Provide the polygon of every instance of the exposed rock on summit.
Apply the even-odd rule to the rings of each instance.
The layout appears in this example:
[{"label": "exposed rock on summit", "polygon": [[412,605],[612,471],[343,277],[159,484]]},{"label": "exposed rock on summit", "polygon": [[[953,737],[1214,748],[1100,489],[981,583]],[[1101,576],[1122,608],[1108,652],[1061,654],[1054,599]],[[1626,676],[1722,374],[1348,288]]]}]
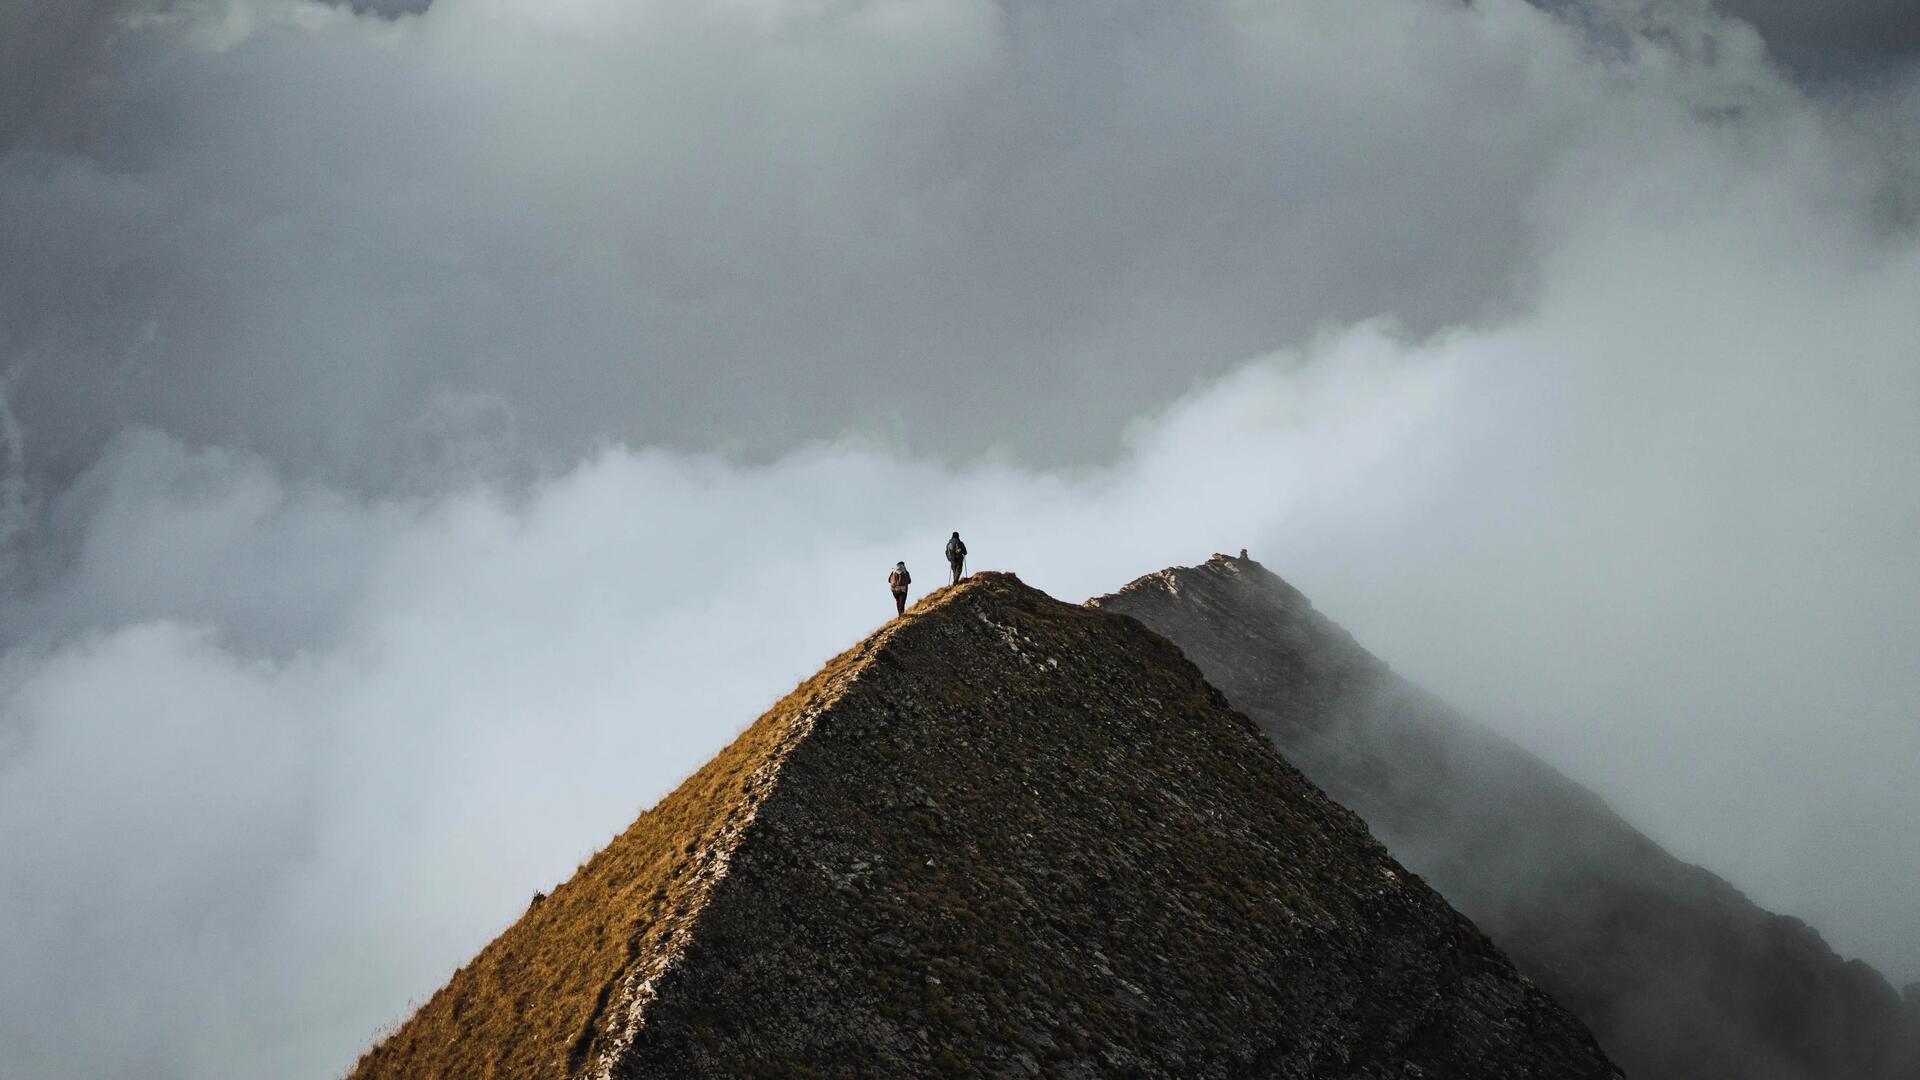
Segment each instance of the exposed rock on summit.
[{"label": "exposed rock on summit", "polygon": [[604,1078],[750,1076],[1365,1077],[1602,1078],[1619,1076],[1578,1021],[1515,970],[1485,936],[1375,842],[1361,822],[1303,779],[1174,647],[1129,618],[1057,602],[1005,575],[986,573],[934,594],[803,684],[500,936],[358,1066],[356,1078]]},{"label": "exposed rock on summit", "polygon": [[1363,816],[1390,850],[1487,931],[1520,967],[1588,1023],[1610,1055],[1638,1080],[1920,1080],[1920,1026],[1887,982],[1863,962],[1841,960],[1805,923],[1761,910],[1720,877],[1676,859],[1613,813],[1602,800],[1511,742],[1475,724],[1393,672],[1313,607],[1301,593],[1244,555],[1150,574],[1091,605],[1133,616],[1173,641],[1327,794]]}]

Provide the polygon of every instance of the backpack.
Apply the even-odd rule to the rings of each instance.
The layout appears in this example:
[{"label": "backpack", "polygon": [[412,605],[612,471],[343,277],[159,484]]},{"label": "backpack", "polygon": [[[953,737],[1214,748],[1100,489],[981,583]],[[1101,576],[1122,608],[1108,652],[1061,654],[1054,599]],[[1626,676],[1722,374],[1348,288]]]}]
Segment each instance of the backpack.
[{"label": "backpack", "polygon": [[903,569],[897,567],[889,573],[888,582],[893,589],[903,592],[911,582],[910,574]]},{"label": "backpack", "polygon": [[954,537],[947,543],[945,551],[946,557],[951,561],[963,558],[966,554],[966,548],[964,544],[958,537]]}]

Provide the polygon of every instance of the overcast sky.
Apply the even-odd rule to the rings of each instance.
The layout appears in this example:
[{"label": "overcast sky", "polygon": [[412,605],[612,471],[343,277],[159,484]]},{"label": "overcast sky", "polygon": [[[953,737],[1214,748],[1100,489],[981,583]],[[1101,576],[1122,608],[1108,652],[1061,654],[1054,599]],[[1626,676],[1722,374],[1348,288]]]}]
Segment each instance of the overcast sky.
[{"label": "overcast sky", "polygon": [[1920,359],[1920,75],[1895,4],[1725,3],[1761,28],[1689,3],[1341,2],[1099,3],[483,0],[329,6],[307,0],[27,1],[0,12],[0,867],[0,1078],[331,1076],[508,921],[778,696],[891,611],[881,579],[897,557],[931,582],[946,532],[1059,596],[1078,600],[1160,566],[1246,546],[1389,661],[1590,784],[1653,836],[1902,981],[1920,980],[1920,663]]}]

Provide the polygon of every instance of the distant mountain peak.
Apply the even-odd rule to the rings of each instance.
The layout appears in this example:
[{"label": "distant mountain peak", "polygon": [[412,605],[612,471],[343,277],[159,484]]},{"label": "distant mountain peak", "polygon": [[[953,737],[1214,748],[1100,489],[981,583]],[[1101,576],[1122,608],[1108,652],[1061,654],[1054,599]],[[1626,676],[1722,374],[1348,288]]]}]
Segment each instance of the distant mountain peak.
[{"label": "distant mountain peak", "polygon": [[1175,648],[1131,619],[1055,601],[1008,574],[984,573],[930,595],[797,688],[501,935],[357,1066],[358,1079],[431,1077],[608,1078],[727,1076],[1333,1076],[1618,1077],[1582,1025],[1515,970],[1486,938],[1376,844],[1359,821],[1307,783]]},{"label": "distant mountain peak", "polygon": [[1920,1010],[1905,1008],[1886,981],[1863,962],[1841,960],[1805,923],[1761,910],[1720,877],[1676,859],[1615,814],[1604,801],[1517,745],[1462,716],[1432,695],[1397,676],[1291,586],[1252,559],[1216,554],[1204,564],[1152,572],[1089,605],[1132,616],[1171,640],[1320,787],[1364,818],[1392,852],[1482,926],[1522,969],[1587,1021],[1609,1053],[1638,1080],[1689,1080],[1710,1075],[1759,1080],[1915,1080],[1920,1077]]}]

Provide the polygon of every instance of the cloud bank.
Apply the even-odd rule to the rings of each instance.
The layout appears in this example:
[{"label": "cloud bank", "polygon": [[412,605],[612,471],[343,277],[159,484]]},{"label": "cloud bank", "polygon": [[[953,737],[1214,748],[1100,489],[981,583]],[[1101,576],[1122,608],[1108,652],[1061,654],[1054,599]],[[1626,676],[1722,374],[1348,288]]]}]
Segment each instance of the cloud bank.
[{"label": "cloud bank", "polygon": [[[865,4],[456,1],[391,22],[299,0],[199,0],[121,17],[101,73],[73,79],[0,167],[0,244],[22,255],[0,267],[0,338],[16,407],[39,418],[30,468],[55,484],[77,474],[124,425],[156,425],[192,441],[244,445],[295,472],[366,486],[383,478],[449,389],[511,401],[527,451],[564,463],[603,438],[768,456],[822,436],[853,430],[916,452],[963,457],[998,447],[1044,463],[1094,464],[1110,455],[1126,422],[1210,376],[1324,327],[1385,315],[1420,333],[1507,308],[1534,270],[1532,204],[1613,103],[1597,71],[1567,82],[1592,45],[1536,11],[1393,2],[1363,20],[1327,4],[1035,5],[966,0]],[[1736,26],[1720,48],[1751,54],[1758,39]]]},{"label": "cloud bank", "polygon": [[1608,35],[1514,4],[1385,3],[1363,21],[1335,2],[1159,7],[562,3],[448,0],[396,21],[292,2],[151,8],[113,32],[104,72],[58,93],[0,165],[0,266],[9,545],[0,643],[0,1077],[330,1076],[507,921],[779,695],[891,610],[882,579],[896,557],[932,581],[946,532],[1060,597],[1095,595],[1156,567],[1247,546],[1393,663],[1593,785],[1654,836],[1902,979],[1919,979],[1916,679],[1920,316],[1911,81],[1815,101],[1780,79],[1750,31],[1685,8],[1603,13]]}]

